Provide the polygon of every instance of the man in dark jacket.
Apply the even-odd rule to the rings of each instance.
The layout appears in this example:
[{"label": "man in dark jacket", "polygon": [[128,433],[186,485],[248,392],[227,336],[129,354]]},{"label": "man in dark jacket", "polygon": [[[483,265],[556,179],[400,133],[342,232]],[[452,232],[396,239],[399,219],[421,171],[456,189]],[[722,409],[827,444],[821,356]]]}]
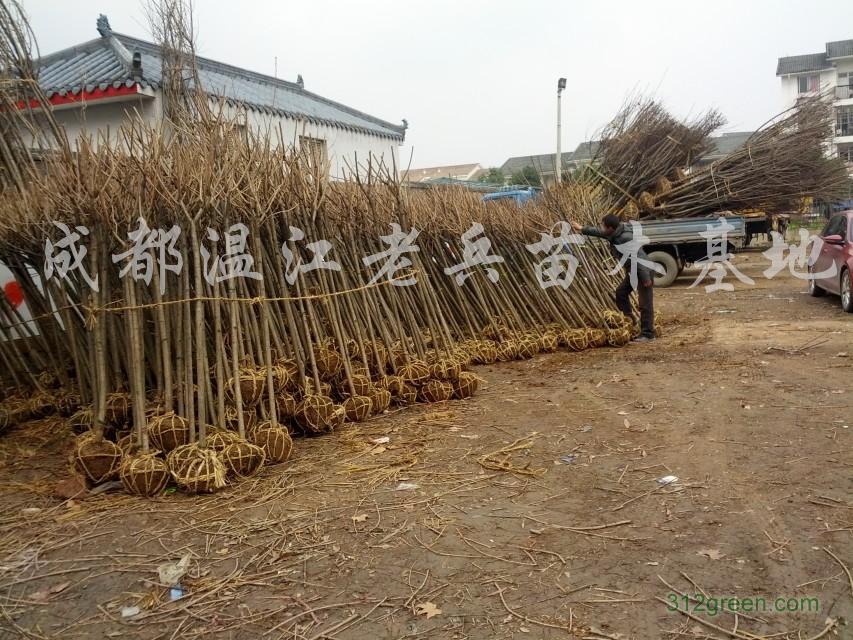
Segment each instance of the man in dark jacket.
[{"label": "man in dark jacket", "polygon": [[575,222],[571,223],[573,230],[584,235],[606,239],[610,245],[610,252],[616,260],[622,264],[625,274],[623,281],[615,290],[616,305],[622,313],[635,322],[630,297],[632,291],[637,289],[640,314],[640,322],[641,334],[633,342],[647,342],[655,339],[653,301],[653,275],[651,267],[657,266],[648,257],[642,248],[639,239],[635,240],[632,227],[624,223],[615,214],[607,214],[602,220],[602,227],[584,227]]}]

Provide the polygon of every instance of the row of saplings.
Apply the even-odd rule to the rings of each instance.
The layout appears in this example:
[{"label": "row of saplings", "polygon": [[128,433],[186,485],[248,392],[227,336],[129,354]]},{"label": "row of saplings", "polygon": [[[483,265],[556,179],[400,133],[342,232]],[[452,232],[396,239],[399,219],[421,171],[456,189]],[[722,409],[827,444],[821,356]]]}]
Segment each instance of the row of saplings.
[{"label": "row of saplings", "polygon": [[[302,382],[292,359],[280,359],[268,372],[265,368],[243,367],[238,380],[229,379],[225,388],[228,401],[223,426],[207,426],[203,444],[191,431],[189,422],[177,413],[159,411],[156,399],[149,403],[145,428],[150,451],[142,452],[139,433],[127,433],[127,423],[132,413],[130,395],[120,391],[107,397],[105,438],[95,436],[93,409],[74,402],[74,395],[58,389],[36,393],[27,401],[15,399],[17,415],[28,412],[30,417],[41,417],[52,410],[69,417],[69,423],[78,435],[72,458],[73,466],[95,485],[118,477],[129,493],[151,496],[160,493],[171,480],[189,493],[212,492],[233,481],[255,475],[263,465],[285,462],[292,451],[292,435],[313,435],[331,432],[346,421],[358,422],[388,409],[393,403],[401,407],[419,402],[438,402],[469,397],[477,391],[479,379],[467,369],[470,364],[483,364],[529,358],[540,352],[552,352],[563,346],[574,351],[609,345],[618,346],[630,340],[631,332],[622,315],[614,313],[605,318],[606,328],[565,329],[555,326],[527,332],[509,331],[498,322],[484,330],[482,339],[459,342],[450,353],[431,351],[424,360],[413,359],[402,348],[387,348],[378,341],[360,345],[352,340],[347,346],[349,375],[340,354],[330,343],[319,346],[313,354],[318,376]],[[269,421],[268,378],[272,378],[278,424]],[[238,435],[240,417],[234,404],[239,389],[244,438]],[[10,415],[0,405],[0,423]],[[20,408],[22,402],[34,410],[29,412]]]}]

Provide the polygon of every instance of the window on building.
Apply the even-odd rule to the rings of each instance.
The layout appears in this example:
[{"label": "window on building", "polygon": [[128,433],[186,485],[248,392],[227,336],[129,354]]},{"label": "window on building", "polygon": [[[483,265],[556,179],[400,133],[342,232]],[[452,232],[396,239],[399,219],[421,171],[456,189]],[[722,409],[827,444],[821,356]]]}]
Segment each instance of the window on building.
[{"label": "window on building", "polygon": [[853,164],[853,145],[840,145],[838,148],[838,157],[845,161],[845,162]]},{"label": "window on building", "polygon": [[299,146],[301,153],[303,153],[310,167],[318,169],[325,176],[328,172],[328,158],[327,153],[326,140],[307,136],[299,136]]},{"label": "window on building", "polygon": [[820,76],[816,73],[811,75],[803,75],[798,77],[798,94],[817,93],[820,88]]},{"label": "window on building", "polygon": [[853,98],[853,71],[849,72],[838,72],[836,94],[837,99],[846,99]]},{"label": "window on building", "polygon": [[836,108],[837,116],[836,136],[853,136],[853,105],[845,105]]}]

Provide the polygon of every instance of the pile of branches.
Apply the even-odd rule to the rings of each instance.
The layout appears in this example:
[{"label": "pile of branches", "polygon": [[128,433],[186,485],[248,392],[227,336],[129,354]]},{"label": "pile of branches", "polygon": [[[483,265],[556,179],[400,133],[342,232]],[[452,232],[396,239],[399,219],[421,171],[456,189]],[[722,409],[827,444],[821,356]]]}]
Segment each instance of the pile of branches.
[{"label": "pile of branches", "polygon": [[604,129],[593,161],[592,172],[593,178],[610,187],[615,207],[620,210],[627,209],[628,217],[635,218],[640,210],[646,210],[655,204],[651,194],[665,195],[674,182],[684,181],[685,170],[713,147],[709,136],[726,122],[719,112],[712,110],[692,121],[682,122],[675,118],[657,101],[646,98],[637,98],[625,103],[617,115]]},{"label": "pile of branches", "polygon": [[789,110],[754,133],[739,149],[673,185],[671,191],[657,199],[650,213],[654,215],[676,217],[711,215],[723,210],[758,209],[771,214],[801,210],[804,199],[810,197],[831,202],[845,197],[850,184],[846,168],[841,158],[827,158],[825,151],[835,123],[834,107],[828,98],[817,96],[800,100],[796,108]]},{"label": "pile of branches", "polygon": [[[171,481],[189,492],[210,492],[289,458],[295,435],[319,435],[398,406],[468,398],[480,383],[470,365],[529,358],[540,352],[626,344],[635,329],[612,307],[609,257],[601,244],[575,245],[565,257],[570,229],[554,212],[570,210],[575,218],[589,223],[612,206],[604,190],[566,189],[544,204],[520,210],[509,204],[484,205],[476,194],[454,188],[407,194],[381,161],[354,168],[351,181],[330,183],[315,158],[239,129],[217,100],[204,94],[195,69],[191,15],[186,0],[165,0],[152,6],[150,20],[163,48],[166,122],[155,128],[134,117],[108,139],[77,139],[73,156],[42,95],[33,98],[37,113],[14,92],[35,82],[8,84],[0,117],[6,147],[0,191],[0,259],[13,273],[25,297],[28,317],[6,297],[0,297],[0,356],[5,397],[0,403],[0,428],[56,414],[78,434],[72,458],[75,468],[93,484],[119,477],[127,492],[155,496]],[[7,76],[35,79],[28,57],[26,20],[0,0],[8,19],[0,19]],[[49,147],[62,151],[40,157],[38,171],[29,150],[39,128],[36,118],[48,121]]]},{"label": "pile of branches", "polygon": [[[23,291],[32,320],[27,320],[6,299],[0,302],[0,352],[8,385],[15,390],[0,407],[0,420],[7,424],[52,413],[62,414],[79,434],[74,464],[94,483],[119,475],[129,492],[152,495],[172,480],[188,491],[211,491],[289,457],[293,435],[317,435],[397,406],[470,397],[479,383],[469,366],[532,357],[538,352],[626,344],[633,332],[607,295],[613,284],[605,249],[598,243],[575,247],[576,270],[570,287],[542,287],[540,263],[561,248],[568,229],[551,207],[484,206],[477,195],[455,188],[407,194],[380,162],[358,168],[349,182],[329,183],[311,158],[262,138],[252,138],[225,119],[207,121],[174,136],[136,121],[121,129],[118,146],[80,141],[74,162],[51,157],[28,184],[26,201],[9,190],[0,195],[0,260],[12,270]],[[604,194],[580,191],[563,204],[589,222],[609,207]],[[384,273],[392,239],[418,247],[399,255],[398,269]],[[461,268],[484,241],[493,261]],[[335,268],[316,268],[320,255]],[[460,238],[472,231],[467,248]]]},{"label": "pile of branches", "polygon": [[605,129],[595,159],[583,177],[589,184],[606,189],[623,218],[700,217],[751,209],[773,214],[802,209],[804,199],[809,197],[831,201],[846,196],[849,180],[843,160],[827,158],[825,153],[835,119],[832,103],[828,95],[801,99],[795,107],[784,112],[759,129],[738,149],[717,161],[703,166],[695,163],[712,148],[711,134],[725,123],[723,117],[713,110],[691,122],[680,122],[655,101],[642,99],[629,102]]}]

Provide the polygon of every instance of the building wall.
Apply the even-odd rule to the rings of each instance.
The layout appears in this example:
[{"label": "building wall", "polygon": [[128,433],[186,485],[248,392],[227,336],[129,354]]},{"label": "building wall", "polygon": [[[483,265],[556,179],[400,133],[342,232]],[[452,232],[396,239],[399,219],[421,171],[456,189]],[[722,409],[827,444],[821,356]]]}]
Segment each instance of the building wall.
[{"label": "building wall", "polygon": [[[811,73],[803,74],[783,76],[781,79],[783,108],[787,109],[794,106],[799,95],[798,88],[798,79],[800,75],[814,75]],[[833,90],[837,83],[837,73],[835,69],[820,71],[820,85],[822,89],[827,88],[832,88]]]},{"label": "building wall", "polygon": [[298,149],[300,136],[308,137],[325,141],[330,175],[334,179],[346,179],[352,175],[358,165],[360,175],[364,175],[370,161],[375,171],[381,161],[386,166],[389,172],[399,171],[398,158],[399,143],[395,140],[381,136],[358,132],[333,126],[311,123],[306,121],[262,113],[237,107],[225,106],[222,110],[225,117],[244,121],[248,129],[254,134],[269,137],[275,147],[281,144]]},{"label": "building wall", "polygon": [[[241,118],[252,132],[263,135],[269,134],[276,146],[282,144],[298,148],[300,135],[325,141],[327,154],[330,165],[330,176],[334,179],[344,179],[356,169],[356,159],[363,175],[368,161],[372,160],[374,168],[381,160],[391,172],[398,162],[398,142],[392,139],[331,126],[310,123],[306,121],[287,118],[226,106],[222,113],[227,117]],[[135,98],[125,101],[60,108],[54,111],[57,121],[64,126],[73,146],[83,136],[89,136],[97,144],[107,140],[112,144],[117,144],[119,128],[140,115],[147,124],[154,125],[161,119],[162,104],[159,90],[153,97]]]}]

